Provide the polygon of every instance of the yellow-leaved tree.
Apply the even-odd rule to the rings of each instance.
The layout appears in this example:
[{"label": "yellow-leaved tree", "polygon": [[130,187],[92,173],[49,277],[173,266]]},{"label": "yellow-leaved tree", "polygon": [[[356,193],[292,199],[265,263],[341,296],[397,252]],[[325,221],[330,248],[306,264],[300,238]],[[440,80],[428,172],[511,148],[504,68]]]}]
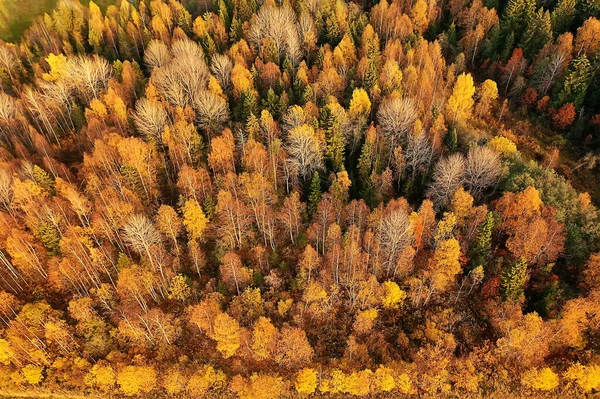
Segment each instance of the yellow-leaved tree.
[{"label": "yellow-leaved tree", "polygon": [[60,79],[66,74],[67,70],[67,57],[62,54],[57,55],[50,53],[46,59],[46,61],[50,67],[49,73],[44,73],[42,76],[43,79],[47,81],[55,81]]},{"label": "yellow-leaved tree", "polygon": [[22,370],[23,375],[25,379],[29,384],[34,385],[39,383],[44,379],[43,372],[43,367],[32,364],[27,364]]},{"label": "yellow-leaved tree", "polygon": [[14,356],[13,353],[13,349],[12,351],[11,345],[7,340],[1,339],[0,340],[0,364],[7,365],[9,365]]},{"label": "yellow-leaved tree", "polygon": [[354,89],[350,103],[349,112],[351,117],[355,117],[368,116],[371,110],[371,102],[367,93],[363,88]]},{"label": "yellow-leaved tree", "polygon": [[135,366],[128,366],[119,371],[117,381],[123,394],[130,396],[138,395],[141,393],[148,393],[155,389],[157,378],[157,373],[153,366]]},{"label": "yellow-leaved tree", "polygon": [[488,79],[483,82],[477,91],[478,102],[476,106],[477,117],[486,116],[489,112],[492,101],[498,98],[498,91],[496,82],[492,80]]},{"label": "yellow-leaved tree", "polygon": [[316,370],[309,368],[304,368],[297,373],[295,383],[295,388],[298,393],[302,395],[309,395],[315,392],[317,385],[318,380]]},{"label": "yellow-leaved tree", "polygon": [[382,300],[382,304],[384,308],[395,309],[402,305],[403,302],[407,295],[405,291],[401,290],[399,286],[395,282],[391,281],[387,281],[382,284],[383,290]]},{"label": "yellow-leaved tree", "polygon": [[465,121],[467,119],[471,116],[472,110],[474,103],[473,96],[475,92],[474,82],[472,76],[469,74],[462,73],[457,79],[453,89],[453,92],[446,105],[447,116],[453,123]]},{"label": "yellow-leaved tree", "polygon": [[582,365],[577,363],[570,366],[567,371],[564,375],[564,377],[570,380],[574,380],[580,388],[587,392],[591,392],[591,391],[600,387],[600,365]]},{"label": "yellow-leaved tree", "polygon": [[184,219],[183,223],[189,235],[190,239],[200,239],[203,233],[206,228],[208,221],[201,207],[198,202],[194,198],[189,200],[184,203],[183,211]]},{"label": "yellow-leaved tree", "polygon": [[196,396],[202,396],[206,394],[210,391],[217,391],[223,389],[226,385],[227,377],[222,371],[215,369],[209,365],[205,365],[196,372],[189,380],[187,386],[188,392]]},{"label": "yellow-leaved tree", "polygon": [[359,311],[356,317],[353,327],[354,331],[358,334],[365,334],[369,332],[373,327],[375,320],[378,315],[377,309],[368,309],[363,311]]},{"label": "yellow-leaved tree", "polygon": [[556,388],[559,384],[559,379],[557,374],[552,371],[549,367],[545,367],[540,369],[534,368],[526,371],[523,375],[521,379],[522,384],[527,387],[540,390],[546,391],[550,391]]},{"label": "yellow-leaved tree", "polygon": [[437,247],[432,258],[429,261],[427,276],[429,278],[432,290],[439,291],[445,291],[454,281],[456,275],[461,272],[461,266],[459,261],[460,251],[460,246],[457,240],[452,238],[440,242]]},{"label": "yellow-leaved tree", "polygon": [[278,335],[278,330],[267,317],[260,317],[258,321],[254,325],[251,348],[253,353],[253,357],[257,360],[264,360],[271,359],[274,354],[276,347]]},{"label": "yellow-leaved tree", "polygon": [[225,313],[221,313],[216,316],[214,323],[214,330],[212,337],[217,343],[217,350],[221,353],[224,358],[228,358],[234,355],[237,350],[240,346],[240,335],[239,337],[240,328],[239,324],[236,320]]},{"label": "yellow-leaved tree", "polygon": [[113,388],[116,382],[116,378],[117,376],[112,366],[109,364],[96,363],[92,368],[86,375],[84,378],[84,381],[87,385],[101,389],[103,391],[107,391]]},{"label": "yellow-leaved tree", "polygon": [[372,389],[374,393],[384,392],[388,392],[394,389],[396,385],[393,375],[393,369],[380,365],[375,372],[373,376],[372,383]]},{"label": "yellow-leaved tree", "polygon": [[187,378],[182,372],[176,364],[168,370],[166,375],[163,380],[162,385],[165,390],[171,395],[175,395],[180,393],[186,388]]}]

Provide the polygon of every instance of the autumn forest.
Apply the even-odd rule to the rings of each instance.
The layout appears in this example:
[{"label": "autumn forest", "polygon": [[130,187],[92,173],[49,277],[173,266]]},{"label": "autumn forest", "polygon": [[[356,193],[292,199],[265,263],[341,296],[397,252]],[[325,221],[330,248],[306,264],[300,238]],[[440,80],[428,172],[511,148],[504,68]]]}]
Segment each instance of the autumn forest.
[{"label": "autumn forest", "polygon": [[[600,19],[599,0],[182,0],[61,0],[32,16],[29,27],[0,40],[0,396],[67,398],[216,398],[239,399],[346,398],[578,398],[600,393]],[[2,26],[11,26],[9,11]]]}]

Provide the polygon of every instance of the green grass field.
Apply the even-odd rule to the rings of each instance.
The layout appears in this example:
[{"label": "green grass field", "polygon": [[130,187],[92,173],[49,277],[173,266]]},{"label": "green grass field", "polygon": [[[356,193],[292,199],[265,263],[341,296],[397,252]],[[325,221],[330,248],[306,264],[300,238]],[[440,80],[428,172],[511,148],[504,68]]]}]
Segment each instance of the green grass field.
[{"label": "green grass field", "polygon": [[58,0],[0,0],[0,38],[6,41],[11,42],[17,41],[23,33],[33,22],[37,17],[53,9]]}]

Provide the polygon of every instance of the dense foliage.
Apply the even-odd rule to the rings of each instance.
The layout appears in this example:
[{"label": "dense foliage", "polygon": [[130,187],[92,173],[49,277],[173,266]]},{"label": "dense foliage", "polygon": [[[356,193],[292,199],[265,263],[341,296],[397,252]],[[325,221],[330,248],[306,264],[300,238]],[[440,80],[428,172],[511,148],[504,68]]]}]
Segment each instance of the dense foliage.
[{"label": "dense foliage", "polygon": [[[589,194],[576,192],[567,178],[578,170],[594,170],[600,136],[600,5],[594,1],[562,0],[558,2],[434,0],[348,3],[342,0],[214,0],[116,0],[82,5],[76,0],[62,0],[27,30],[18,44],[0,44],[0,394],[95,394],[101,396],[152,396],[265,398],[370,396],[375,397],[582,396],[600,389],[600,213]],[[543,159],[531,159],[522,148],[528,132],[511,129],[520,118],[551,126],[582,156],[574,170],[555,169],[560,153],[549,147]]]}]

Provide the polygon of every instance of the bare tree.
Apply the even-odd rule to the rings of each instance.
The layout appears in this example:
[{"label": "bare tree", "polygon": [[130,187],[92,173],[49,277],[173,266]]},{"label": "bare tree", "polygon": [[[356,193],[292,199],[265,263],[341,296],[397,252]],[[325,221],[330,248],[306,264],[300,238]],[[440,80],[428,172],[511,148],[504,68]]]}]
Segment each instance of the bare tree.
[{"label": "bare tree", "polygon": [[210,70],[214,77],[216,78],[224,92],[229,92],[231,89],[231,74],[233,66],[231,59],[226,54],[221,54],[215,53],[211,59]]},{"label": "bare tree", "polygon": [[[313,20],[309,13],[303,12],[300,17],[298,25],[299,27],[299,34],[303,45],[306,45],[311,42],[316,43],[317,37],[318,39],[318,34]],[[306,56],[308,51],[313,50],[310,48],[305,48],[304,51]]]},{"label": "bare tree", "polygon": [[499,155],[489,147],[479,146],[470,150],[467,156],[465,172],[465,184],[474,196],[480,195],[484,190],[497,183],[502,173],[502,167]]},{"label": "bare tree", "polygon": [[160,40],[152,39],[146,49],[144,55],[144,61],[149,67],[153,68],[157,67],[161,67],[167,64],[171,61],[171,54],[166,44]]},{"label": "bare tree", "polygon": [[130,245],[133,250],[139,254],[146,254],[153,265],[153,258],[150,250],[151,246],[161,243],[162,238],[160,234],[154,226],[149,218],[141,214],[137,214],[132,216],[123,228],[125,241]]},{"label": "bare tree", "polygon": [[19,129],[15,119],[17,115],[17,104],[15,99],[2,91],[0,91],[0,136],[5,141],[5,145],[9,145],[12,139],[22,135],[21,129]]},{"label": "bare tree", "polygon": [[112,68],[106,59],[95,54],[94,56],[80,56],[70,57],[67,65],[68,81],[71,82],[81,96],[88,102],[94,98],[98,98],[101,92],[108,84],[108,80],[112,73]]},{"label": "bare tree", "polygon": [[440,160],[436,165],[432,182],[429,187],[427,195],[432,199],[438,209],[445,207],[450,201],[456,190],[464,183],[465,161],[463,154],[457,153]]},{"label": "bare tree", "polygon": [[434,149],[425,131],[421,131],[416,135],[409,135],[405,156],[406,164],[404,168],[411,171],[411,180],[415,179],[418,173],[426,173],[429,168],[434,156]]},{"label": "bare tree", "polygon": [[300,41],[295,13],[289,5],[279,7],[265,4],[252,19],[248,36],[249,40],[255,47],[259,47],[263,44],[263,40],[267,38],[271,40],[280,58],[282,58],[287,55],[292,63],[296,63],[300,59],[301,51]]},{"label": "bare tree", "polygon": [[0,204],[4,209],[10,213],[12,208],[11,209],[12,197],[13,199],[12,177],[9,171],[5,168],[0,168]]},{"label": "bare tree", "polygon": [[76,129],[72,117],[72,106],[73,88],[67,80],[59,80],[52,82],[39,82],[40,91],[40,95],[49,110],[55,116],[60,127],[65,133],[69,131],[74,132]]},{"label": "bare tree", "polygon": [[548,63],[543,69],[540,77],[538,86],[541,94],[545,96],[550,88],[552,87],[558,78],[563,72],[567,65],[567,57],[564,53],[559,51],[554,53],[550,56],[548,61],[544,60]]},{"label": "bare tree", "polygon": [[222,127],[229,117],[229,107],[226,100],[210,91],[206,90],[202,90],[194,95],[192,106],[196,113],[196,122],[198,126],[206,130],[210,139],[211,135],[219,131]]},{"label": "bare tree", "polygon": [[384,101],[379,108],[377,115],[377,119],[384,135],[390,142],[392,148],[395,148],[396,145],[405,143],[407,137],[417,118],[417,108],[414,100],[410,98],[392,98]]},{"label": "bare tree", "polygon": [[385,270],[389,276],[394,269],[399,256],[412,242],[413,236],[411,229],[411,223],[405,210],[401,208],[393,210],[382,218],[378,230],[380,243],[382,252],[387,258],[384,263]]},{"label": "bare tree", "polygon": [[13,50],[9,48],[4,45],[0,45],[0,67],[4,68],[10,77],[13,78],[13,75],[18,66],[19,66],[20,62]]},{"label": "bare tree", "polygon": [[137,129],[148,141],[161,142],[161,136],[164,129],[168,122],[168,116],[167,112],[161,104],[155,101],[150,101],[146,98],[143,98],[136,102],[136,108],[133,114],[133,120]]},{"label": "bare tree", "polygon": [[153,71],[153,79],[156,86],[160,93],[172,104],[176,106],[184,107],[191,104],[193,99],[196,94],[207,87],[209,76],[202,49],[195,43],[190,40],[185,39],[174,42],[171,48],[172,58],[170,62]]},{"label": "bare tree", "polygon": [[296,174],[304,179],[312,175],[314,171],[322,168],[323,164],[322,152],[320,143],[313,130],[309,125],[302,125],[290,131],[287,141],[286,149],[291,157],[290,162],[292,168]]},{"label": "bare tree", "polygon": [[288,132],[295,128],[308,123],[307,115],[303,108],[297,105],[292,105],[294,106],[289,107],[282,119],[282,126],[285,132]]},{"label": "bare tree", "polygon": [[60,141],[50,118],[52,115],[47,108],[45,102],[41,97],[38,91],[34,90],[30,87],[26,87],[23,91],[22,96],[22,103],[24,107],[30,115],[34,125],[45,137],[49,141],[55,142],[60,147]]},{"label": "bare tree", "polygon": [[14,118],[15,118],[17,109],[15,99],[11,96],[0,90],[0,121],[7,122]]}]

